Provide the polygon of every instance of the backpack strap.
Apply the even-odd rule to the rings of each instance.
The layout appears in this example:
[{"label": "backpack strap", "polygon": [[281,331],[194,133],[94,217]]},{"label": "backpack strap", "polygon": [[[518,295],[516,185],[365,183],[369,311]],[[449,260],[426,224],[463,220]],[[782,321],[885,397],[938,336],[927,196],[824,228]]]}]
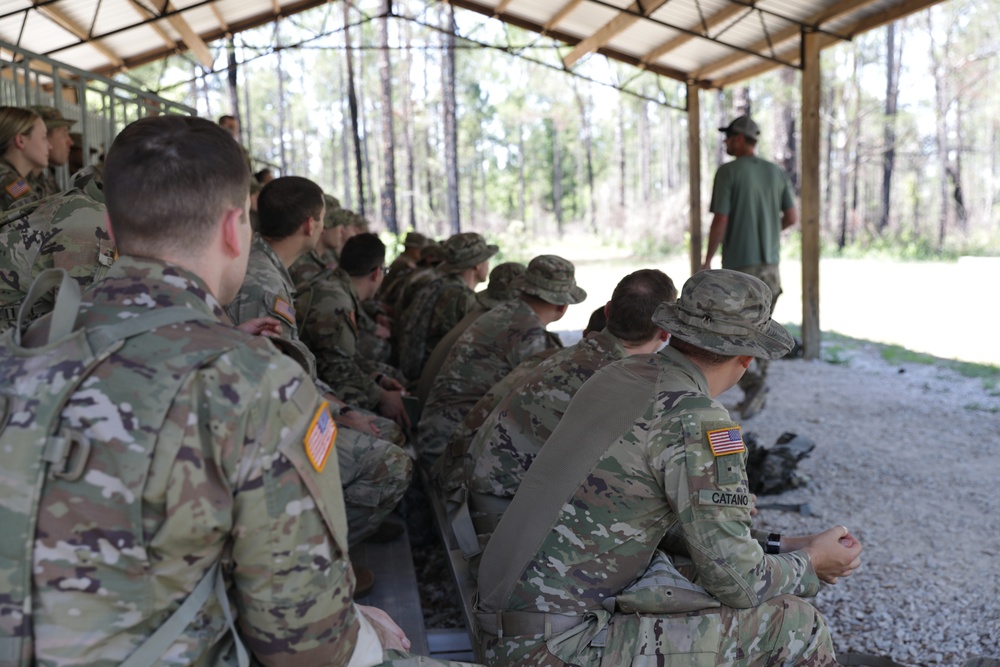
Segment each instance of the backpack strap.
[{"label": "backpack strap", "polygon": [[79,285],[63,269],[46,269],[35,279],[19,309],[14,330],[14,343],[21,346],[21,331],[31,320],[31,314],[43,295],[54,289],[58,290],[50,322],[46,345],[68,336],[72,333],[81,302],[81,291]]}]

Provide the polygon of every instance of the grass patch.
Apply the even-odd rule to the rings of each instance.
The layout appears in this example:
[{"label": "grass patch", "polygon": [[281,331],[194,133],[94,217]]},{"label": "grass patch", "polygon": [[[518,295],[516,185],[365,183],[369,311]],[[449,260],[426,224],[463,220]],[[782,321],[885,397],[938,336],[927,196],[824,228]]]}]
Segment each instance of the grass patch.
[{"label": "grass patch", "polygon": [[1000,413],[1000,407],[994,406],[988,406],[977,402],[964,405],[964,409],[971,411],[978,411],[992,414],[996,414]]}]

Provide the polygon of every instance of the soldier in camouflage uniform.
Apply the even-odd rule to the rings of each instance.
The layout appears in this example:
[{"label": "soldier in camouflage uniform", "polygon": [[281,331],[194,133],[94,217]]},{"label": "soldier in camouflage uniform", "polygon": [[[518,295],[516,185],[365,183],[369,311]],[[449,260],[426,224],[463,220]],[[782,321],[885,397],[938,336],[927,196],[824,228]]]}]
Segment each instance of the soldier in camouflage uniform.
[{"label": "soldier in camouflage uniform", "polygon": [[62,190],[59,186],[55,177],[55,167],[68,165],[70,152],[74,142],[70,135],[69,127],[76,123],[76,120],[66,119],[57,108],[49,106],[34,106],[30,109],[39,114],[45,123],[50,149],[47,168],[32,172],[29,181],[34,189],[40,193],[39,197],[46,197],[56,194]]},{"label": "soldier in camouflage uniform", "polygon": [[[661,304],[653,319],[671,335],[670,345],[654,355],[635,355],[604,367],[583,385],[530,469],[485,550],[480,567],[477,616],[481,652],[488,665],[598,666],[652,664],[836,666],[829,631],[816,609],[798,597],[816,595],[821,581],[832,583],[859,567],[861,546],[842,525],[806,538],[770,534],[760,544],[751,533],[751,502],[745,471],[745,450],[740,429],[714,397],[734,385],[755,356],[778,358],[792,347],[792,337],[770,317],[770,292],[764,283],[740,272],[702,271],[687,281],[677,304]],[[657,547],[670,536],[670,556]]]},{"label": "soldier in camouflage uniform", "polygon": [[344,244],[344,231],[349,213],[340,207],[339,199],[324,193],[325,209],[323,220],[323,229],[320,234],[315,248],[306,253],[292,264],[289,268],[289,272],[296,290],[324,271],[336,269],[339,258],[340,251]]},{"label": "soldier in camouflage uniform", "polygon": [[325,271],[301,286],[296,296],[296,312],[302,340],[316,356],[318,376],[336,388],[344,400],[371,410],[377,410],[384,416],[408,426],[409,422],[402,400],[402,385],[387,374],[385,369],[376,366],[361,357],[357,349],[358,331],[358,314],[361,302],[375,293],[381,283],[384,273],[385,246],[373,233],[353,236],[344,246],[340,266],[334,271]]},{"label": "soldier in camouflage uniform", "polygon": [[[142,118],[119,134],[108,156],[107,207],[123,256],[88,296],[77,326],[91,328],[149,316],[172,306],[190,310],[191,320],[140,332],[110,352],[69,396],[57,420],[78,443],[93,443],[78,475],[47,476],[37,501],[28,619],[0,599],[0,633],[5,664],[112,667],[143,647],[150,664],[160,659],[179,664],[237,665],[237,641],[246,645],[261,665],[288,665],[377,664],[409,643],[384,612],[352,603],[353,575],[347,558],[346,531],[336,460],[328,457],[336,439],[326,404],[300,367],[262,340],[229,327],[220,304],[229,301],[241,284],[250,238],[247,210],[248,177],[236,146],[214,123],[193,117]],[[47,318],[20,339],[6,337],[0,348],[0,385],[9,388],[12,376],[26,377],[47,367],[19,368],[59,352],[51,346],[38,350],[51,321]],[[143,644],[220,563],[218,594],[180,618],[182,630],[158,648]],[[63,368],[51,368],[52,378],[43,385],[55,395],[66,379]],[[228,633],[223,604],[236,606],[237,627]],[[33,410],[23,414],[7,428],[29,429]],[[0,489],[9,490],[10,468],[0,466]],[[8,651],[16,640],[26,640],[27,655]],[[163,156],[164,141],[174,147],[177,157]],[[11,512],[9,498],[0,502],[0,514]],[[5,583],[11,562],[0,566]],[[16,517],[0,516],[6,528]]]},{"label": "soldier in camouflage uniform", "polygon": [[36,188],[32,187],[31,178],[32,173],[47,167],[50,146],[44,122],[36,112],[27,109],[2,106],[0,110],[0,212],[35,201],[41,198],[41,192]]},{"label": "soldier in camouflage uniform", "polygon": [[547,348],[562,347],[557,335],[546,332],[546,326],[561,319],[569,305],[583,302],[587,293],[576,284],[573,265],[563,258],[552,255],[542,255],[531,260],[524,274],[516,278],[512,286],[522,292],[518,299],[502,304],[477,319],[460,337],[446,359],[432,387],[418,427],[417,449],[422,461],[430,467],[442,453],[451,435],[475,403],[496,383],[527,358]]},{"label": "soldier in camouflage uniform", "polygon": [[[0,221],[0,333],[14,324],[20,306],[32,282],[44,269],[64,268],[83,288],[101,279],[116,259],[115,246],[105,227],[104,195],[95,171],[89,168],[77,176],[72,188],[66,192],[7,213]],[[29,318],[33,320],[52,309],[52,294],[47,292],[37,303]]]},{"label": "soldier in camouflage uniform", "polygon": [[397,328],[400,324],[399,317],[412,299],[413,294],[425,284],[438,276],[437,268],[444,260],[444,252],[441,244],[430,240],[427,245],[421,250],[421,259],[417,267],[411,272],[394,283],[390,289],[383,289],[381,298],[396,319]]},{"label": "soldier in camouflage uniform", "polygon": [[446,259],[438,268],[439,276],[416,292],[400,319],[403,325],[399,333],[399,367],[403,374],[413,382],[417,381],[430,354],[438,343],[475,305],[474,287],[488,278],[489,258],[498,252],[498,246],[490,244],[477,232],[455,234],[443,244]]},{"label": "soldier in camouflage uniform", "polygon": [[[302,364],[313,380],[317,381],[315,356],[300,339],[295,317],[293,287],[286,267],[313,245],[322,227],[323,207],[322,192],[317,185],[301,177],[282,177],[268,183],[262,190],[259,200],[261,230],[264,235],[275,240],[273,246],[260,235],[254,235],[245,279],[239,291],[227,308],[228,316],[237,324],[262,316],[274,317],[281,324],[281,334],[271,340]],[[336,420],[349,428],[342,431],[337,448],[347,508],[350,542],[354,544],[375,532],[402,497],[412,475],[412,462],[400,448],[373,435],[402,439],[398,427],[389,420],[377,421],[377,430],[370,430],[371,420],[338,399],[328,385],[320,381],[317,385],[330,403]],[[290,218],[299,219],[297,226]]]},{"label": "soldier in camouflage uniform", "polygon": [[498,265],[490,272],[488,285],[486,289],[476,293],[474,306],[435,346],[421,374],[416,393],[420,409],[422,410],[434,381],[445,359],[459,337],[480,316],[497,305],[518,298],[520,293],[511,287],[512,280],[525,272],[525,265],[515,262],[505,262]]},{"label": "soldier in camouflage uniform", "polygon": [[505,394],[471,439],[465,464],[470,509],[481,545],[485,546],[505,507],[513,497],[531,463],[561,419],[576,392],[600,368],[631,355],[653,353],[667,340],[667,333],[652,323],[652,317],[660,303],[676,301],[677,291],[671,279],[660,271],[646,269],[627,275],[616,287],[611,299],[606,305],[607,325],[604,330],[592,333],[570,348],[560,351],[524,377]]},{"label": "soldier in camouflage uniform", "polygon": [[406,233],[403,251],[396,257],[387,270],[386,277],[381,290],[382,294],[390,292],[397,281],[409,274],[418,267],[422,249],[427,246],[430,241],[426,236],[415,231]]}]

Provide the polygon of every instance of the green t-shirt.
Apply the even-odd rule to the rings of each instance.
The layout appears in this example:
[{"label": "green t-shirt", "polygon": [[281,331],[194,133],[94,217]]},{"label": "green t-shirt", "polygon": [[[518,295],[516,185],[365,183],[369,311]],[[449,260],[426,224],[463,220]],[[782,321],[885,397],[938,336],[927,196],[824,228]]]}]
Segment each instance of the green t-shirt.
[{"label": "green t-shirt", "polygon": [[715,176],[710,212],[728,216],[729,220],[722,246],[722,268],[739,269],[744,267],[778,263],[782,212],[793,207],[794,203],[787,177],[777,165],[755,156],[746,156],[722,165]]}]

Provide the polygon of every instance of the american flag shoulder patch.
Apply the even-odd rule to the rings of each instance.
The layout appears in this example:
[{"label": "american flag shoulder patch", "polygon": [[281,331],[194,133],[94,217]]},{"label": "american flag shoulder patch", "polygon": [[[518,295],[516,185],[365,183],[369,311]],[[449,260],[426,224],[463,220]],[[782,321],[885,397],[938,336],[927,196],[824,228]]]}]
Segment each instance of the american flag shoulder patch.
[{"label": "american flag shoulder patch", "polygon": [[7,185],[5,189],[8,194],[15,199],[19,198],[30,191],[30,187],[25,179],[22,178]]},{"label": "american flag shoulder patch", "polygon": [[746,449],[742,438],[741,427],[734,425],[734,426],[706,431],[709,445],[715,457],[744,452]]},{"label": "american flag shoulder patch", "polygon": [[295,308],[288,302],[280,297],[276,297],[273,307],[274,312],[285,320],[290,324],[295,325]]},{"label": "american flag shoulder patch", "polygon": [[322,472],[335,443],[337,434],[337,427],[331,415],[328,404],[324,402],[318,409],[306,434],[304,440],[305,451],[309,460],[317,472]]}]

